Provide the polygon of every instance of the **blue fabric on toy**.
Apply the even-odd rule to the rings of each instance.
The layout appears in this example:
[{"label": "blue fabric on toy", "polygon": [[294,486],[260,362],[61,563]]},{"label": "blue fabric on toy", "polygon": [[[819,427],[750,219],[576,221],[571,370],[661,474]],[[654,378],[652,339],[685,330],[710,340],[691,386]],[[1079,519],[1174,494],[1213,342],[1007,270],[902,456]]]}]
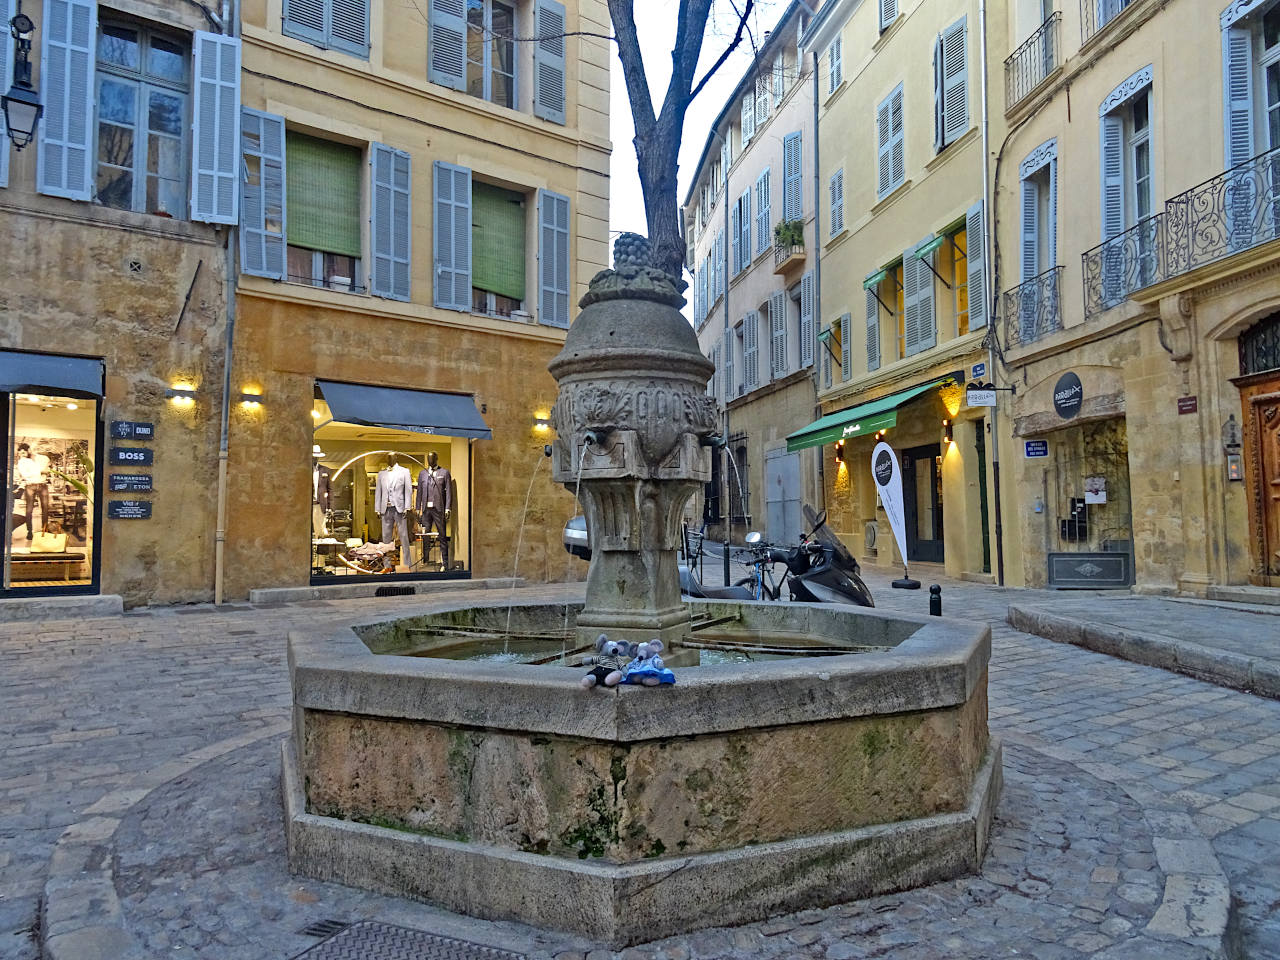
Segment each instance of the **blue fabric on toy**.
[{"label": "blue fabric on toy", "polygon": [[623,670],[621,683],[652,686],[662,684],[674,684],[676,680],[674,673],[666,667],[658,654],[663,648],[662,642],[657,639],[640,644],[635,659],[629,662]]}]

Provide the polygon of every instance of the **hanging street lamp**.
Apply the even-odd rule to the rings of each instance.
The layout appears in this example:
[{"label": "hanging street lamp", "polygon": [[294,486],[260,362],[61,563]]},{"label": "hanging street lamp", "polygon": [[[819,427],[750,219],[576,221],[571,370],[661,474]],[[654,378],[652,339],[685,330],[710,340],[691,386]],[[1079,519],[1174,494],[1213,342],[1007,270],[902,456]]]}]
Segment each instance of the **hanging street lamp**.
[{"label": "hanging street lamp", "polygon": [[31,46],[31,37],[35,29],[32,19],[21,12],[19,5],[19,11],[10,21],[10,32],[15,41],[16,53],[13,74],[13,82],[7,94],[0,98],[0,102],[8,135],[17,150],[21,150],[32,141],[43,110],[38,93],[31,84],[31,65],[29,57]]}]

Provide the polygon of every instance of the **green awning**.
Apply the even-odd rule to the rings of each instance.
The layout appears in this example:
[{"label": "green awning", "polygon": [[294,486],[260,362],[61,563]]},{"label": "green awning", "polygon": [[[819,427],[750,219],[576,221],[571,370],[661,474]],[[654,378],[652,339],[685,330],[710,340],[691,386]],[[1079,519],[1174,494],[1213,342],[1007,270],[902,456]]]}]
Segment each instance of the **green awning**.
[{"label": "green awning", "polygon": [[948,375],[917,386],[893,393],[885,397],[824,416],[787,437],[788,452],[856,437],[871,435],[880,430],[896,426],[898,409],[902,406],[953,377]]},{"label": "green awning", "polygon": [[832,327],[826,327],[819,332],[818,337],[819,342],[824,342],[828,340],[832,337]]},{"label": "green awning", "polygon": [[879,284],[884,279],[887,274],[887,268],[878,271],[867,277],[864,281],[864,289],[869,289]]},{"label": "green awning", "polygon": [[916,257],[921,259],[931,254],[941,247],[947,238],[945,235],[940,235],[918,247],[915,252]]}]

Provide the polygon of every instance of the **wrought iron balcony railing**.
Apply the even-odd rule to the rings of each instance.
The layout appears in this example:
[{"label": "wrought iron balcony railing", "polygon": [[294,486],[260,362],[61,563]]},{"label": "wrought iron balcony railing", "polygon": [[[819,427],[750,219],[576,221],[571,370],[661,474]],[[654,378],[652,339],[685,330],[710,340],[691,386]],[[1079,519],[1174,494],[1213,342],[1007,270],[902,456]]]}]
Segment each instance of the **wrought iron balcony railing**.
[{"label": "wrought iron balcony railing", "polygon": [[1080,0],[1081,28],[1081,44],[1086,43],[1136,0]]},{"label": "wrought iron balcony railing", "polygon": [[805,248],[803,244],[775,244],[774,249],[774,255],[775,267],[779,267],[790,260],[793,257],[803,259],[805,255]]},{"label": "wrought iron balcony railing", "polygon": [[1174,276],[1280,237],[1280,148],[1263,153],[1216,176],[1167,201],[1165,209],[1165,230],[1167,238],[1169,275]]},{"label": "wrought iron balcony railing", "polygon": [[1026,97],[1058,67],[1060,47],[1059,36],[1061,13],[1055,10],[1024,43],[1005,60],[1006,86],[1006,109],[1011,108]]},{"label": "wrought iron balcony railing", "polygon": [[1033,343],[1063,328],[1060,294],[1060,286],[1063,266],[1056,266],[1025,282],[1003,294],[1003,306],[1005,343],[1011,347]]},{"label": "wrought iron balcony railing", "polygon": [[1160,213],[1139,221],[1136,225],[1082,254],[1085,318],[1090,318],[1123,302],[1133,292],[1163,280],[1168,275],[1165,248],[1164,214]]}]

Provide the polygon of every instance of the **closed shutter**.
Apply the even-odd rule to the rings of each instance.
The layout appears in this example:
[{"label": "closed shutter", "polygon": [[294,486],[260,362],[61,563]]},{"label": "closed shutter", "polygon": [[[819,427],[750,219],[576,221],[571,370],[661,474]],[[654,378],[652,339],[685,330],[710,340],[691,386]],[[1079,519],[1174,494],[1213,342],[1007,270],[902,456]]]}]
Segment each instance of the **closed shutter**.
[{"label": "closed shutter", "polygon": [[1055,157],[1048,163],[1049,195],[1047,208],[1048,216],[1048,222],[1045,228],[1047,232],[1047,239],[1048,263],[1043,266],[1041,271],[1057,267],[1056,233],[1057,225],[1057,161]]},{"label": "closed shutter", "polygon": [[852,336],[851,315],[847,313],[840,318],[841,344],[841,380],[848,381],[851,377],[851,342]]},{"label": "closed shutter", "polygon": [[984,266],[985,246],[983,202],[981,201],[969,208],[966,217],[966,247],[967,283],[969,310],[969,327],[971,331],[986,326],[989,313],[989,306],[985,289],[985,275]]},{"label": "closed shutter", "polygon": [[[0,83],[7,83],[12,77],[10,58],[13,45],[6,39],[0,36]],[[0,136],[6,136],[6,141],[0,145],[0,187],[6,187],[8,183],[8,175],[10,148],[3,119],[0,119]],[[3,17],[5,25],[16,15],[16,0],[0,0],[0,13]]]},{"label": "closed shutter", "polygon": [[878,370],[880,366],[880,340],[879,303],[872,289],[866,289],[865,294],[866,322],[867,326],[866,343],[867,372],[872,372]]},{"label": "closed shutter", "polygon": [[897,18],[898,12],[897,0],[879,0],[880,28],[882,33]]},{"label": "closed shutter", "polygon": [[828,49],[828,93],[832,94],[842,81],[842,64],[841,39],[838,35],[832,42]]},{"label": "closed shutter", "polygon": [[1254,154],[1254,113],[1252,85],[1253,78],[1252,35],[1249,29],[1232,26],[1223,31],[1224,104],[1226,168],[1230,168],[1249,160]]},{"label": "closed shutter", "polygon": [[535,9],[535,24],[538,40],[534,47],[535,73],[533,111],[536,116],[561,125],[566,124],[566,63],[565,46],[566,10],[564,5],[554,0],[539,0]]},{"label": "closed shutter", "polygon": [[755,125],[758,130],[768,119],[770,107],[769,94],[769,75],[766,69],[756,79],[755,112]]},{"label": "closed shutter", "polygon": [[891,139],[890,152],[892,185],[895,189],[905,181],[904,132],[904,97],[903,88],[900,84],[897,89],[891,96],[891,109],[890,113],[891,129]]},{"label": "closed shutter", "polygon": [[244,273],[280,280],[284,278],[286,265],[285,235],[286,230],[285,183],[285,131],[283,117],[245,108],[241,108],[241,147],[243,179],[241,185],[240,234],[241,268]]},{"label": "closed shutter", "polygon": [[771,340],[771,370],[773,378],[780,378],[787,373],[786,313],[786,293],[780,290],[773,293],[770,300]]},{"label": "closed shutter", "polygon": [[785,64],[784,54],[780,52],[773,63],[772,78],[772,90],[774,105],[780,104],[785,95],[786,89]]},{"label": "closed shutter", "polygon": [[295,37],[322,47],[326,44],[325,15],[325,0],[284,0],[283,31],[285,35]]},{"label": "closed shutter", "polygon": [[[45,0],[42,27],[43,41],[40,74],[44,111],[38,129],[38,157],[37,190],[42,194],[86,201],[92,199],[93,177],[92,132],[95,94],[94,63],[97,32],[97,4],[92,0]],[[10,78],[6,75],[0,80],[6,87]],[[9,37],[0,41],[10,45]]]},{"label": "closed shutter", "polygon": [[743,259],[741,245],[740,210],[740,203],[734,203],[730,210],[730,239],[732,250],[732,272],[735,277],[742,269]]},{"label": "closed shutter", "polygon": [[722,229],[717,235],[715,251],[716,287],[716,296],[722,296],[725,292],[727,282],[726,271],[726,238],[725,233]]},{"label": "closed shutter", "polygon": [[285,138],[288,161],[286,187],[287,221],[286,241],[290,245],[353,257],[363,257],[365,225],[362,203],[366,159],[362,150],[350,145],[312,137],[288,129]]},{"label": "closed shutter", "polygon": [[904,357],[911,357],[920,351],[921,328],[920,311],[920,286],[918,272],[919,261],[914,257],[914,247],[906,250],[902,257],[903,277],[903,305]]},{"label": "closed shutter", "polygon": [[369,17],[368,0],[330,0],[330,44],[332,48],[340,50],[365,58],[369,55],[368,23]]},{"label": "closed shutter", "polygon": [[943,125],[943,144],[951,143],[966,132],[969,124],[967,102],[967,60],[966,51],[967,17],[963,17],[942,33],[941,46]]},{"label": "closed shutter", "polygon": [[1041,271],[1038,259],[1040,230],[1039,219],[1039,185],[1033,180],[1025,179],[1021,181],[1021,280],[1025,282],[1039,275]]},{"label": "closed shutter", "polygon": [[744,377],[746,388],[750,390],[759,387],[758,356],[758,332],[759,316],[757,311],[751,311],[744,319]]},{"label": "closed shutter", "polygon": [[741,100],[740,119],[741,137],[744,150],[754,135],[755,123],[755,109],[753,96],[749,93]]},{"label": "closed shutter", "polygon": [[800,220],[803,215],[802,198],[803,194],[802,181],[803,172],[802,165],[802,133],[796,132],[785,136],[783,147],[784,185],[783,204],[783,219],[789,221]]},{"label": "closed shutter", "polygon": [[757,255],[762,253],[769,247],[771,231],[770,218],[770,171],[767,167],[761,174],[756,183],[756,251]]},{"label": "closed shutter", "polygon": [[943,85],[943,65],[942,38],[940,34],[935,37],[933,57],[934,133],[934,147],[936,153],[946,145],[944,130],[945,125],[944,112]]},{"label": "closed shutter", "polygon": [[[823,387],[829,389],[832,385],[831,356],[831,350],[828,343],[824,348],[820,347],[821,362],[823,377]],[[833,336],[836,324],[833,324],[829,331]]]},{"label": "closed shutter", "polygon": [[472,219],[471,214],[471,169],[436,160],[434,164],[433,189],[433,259],[434,265],[433,302],[437,307],[468,312],[472,309],[471,270]]},{"label": "closed shutter", "polygon": [[466,89],[466,0],[429,0],[428,80],[460,91]]},{"label": "closed shutter", "polygon": [[704,259],[703,267],[699,272],[699,294],[701,301],[701,317],[705,320],[709,313],[710,306],[709,287],[709,278],[710,272],[708,268],[708,261]]},{"label": "closed shutter", "polygon": [[240,40],[197,30],[194,34],[193,72],[197,86],[193,103],[193,136],[191,182],[191,208],[193,220],[234,225],[238,220],[238,194],[240,134]]},{"label": "closed shutter", "polygon": [[721,349],[718,344],[713,347],[711,359],[713,364],[713,372],[709,387],[709,394],[718,401],[721,399],[720,385],[721,375]]},{"label": "closed shutter", "polygon": [[831,176],[829,189],[830,197],[830,235],[834,237],[844,230],[843,218],[843,168]]},{"label": "closed shutter", "polygon": [[892,175],[892,149],[891,96],[880,103],[877,108],[876,117],[878,165],[878,197],[882,198],[888,195],[893,186]]},{"label": "closed shutter", "polygon": [[372,264],[370,275],[371,290],[374,295],[405,301],[410,299],[411,232],[410,227],[411,195],[411,163],[409,153],[374,142],[371,147],[371,242]]},{"label": "closed shutter", "polygon": [[[471,197],[472,217],[472,272],[471,283],[473,290],[483,290],[520,302],[527,299],[526,254],[526,207],[524,194],[473,180]],[[537,307],[529,311],[537,314]]]},{"label": "closed shutter", "polygon": [[749,267],[752,261],[751,229],[752,215],[750,189],[749,187],[739,200],[740,212],[739,220],[740,240],[740,247],[742,259],[742,269]]},{"label": "closed shutter", "polygon": [[[931,251],[923,257],[914,256],[917,280],[917,323],[918,327],[917,350],[922,351],[933,348],[937,342],[935,275],[932,268],[936,251]],[[917,244],[917,250],[924,246],[934,237],[931,233]]]},{"label": "closed shutter", "polygon": [[734,366],[734,357],[736,336],[730,331],[726,331],[724,335],[724,397],[726,402],[736,396],[736,383]]},{"label": "closed shutter", "polygon": [[815,284],[813,271],[809,271],[802,276],[801,285],[799,336],[800,340],[800,364],[802,368],[811,366],[813,362],[814,334],[814,316]]},{"label": "closed shutter", "polygon": [[1102,239],[1107,240],[1124,231],[1123,128],[1121,118],[1115,115],[1108,115],[1101,118],[1101,157]]},{"label": "closed shutter", "polygon": [[540,323],[567,329],[570,322],[570,198],[542,189],[539,193],[539,216],[540,230],[539,251]]}]

